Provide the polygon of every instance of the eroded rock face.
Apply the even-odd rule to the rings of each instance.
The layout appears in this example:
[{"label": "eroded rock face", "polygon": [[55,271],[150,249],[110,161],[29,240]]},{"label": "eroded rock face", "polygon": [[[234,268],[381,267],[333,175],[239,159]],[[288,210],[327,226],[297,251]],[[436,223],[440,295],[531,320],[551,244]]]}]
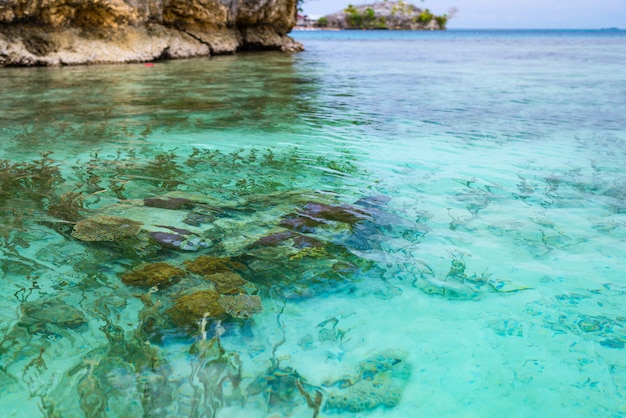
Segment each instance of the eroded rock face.
[{"label": "eroded rock face", "polygon": [[302,50],[302,46],[287,36],[295,22],[297,0],[42,0],[35,2],[28,0],[1,0],[0,5],[0,66],[15,65],[61,65],[118,62],[137,62],[230,53],[245,49],[264,49],[290,51]]}]

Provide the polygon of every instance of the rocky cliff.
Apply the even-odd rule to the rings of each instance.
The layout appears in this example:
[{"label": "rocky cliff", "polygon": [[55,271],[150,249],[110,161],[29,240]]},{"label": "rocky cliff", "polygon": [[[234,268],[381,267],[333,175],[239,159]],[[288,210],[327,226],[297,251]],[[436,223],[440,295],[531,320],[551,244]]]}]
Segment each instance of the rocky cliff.
[{"label": "rocky cliff", "polygon": [[269,50],[298,51],[303,47],[286,35],[295,24],[297,0],[36,0],[0,0],[0,66],[15,65],[21,66],[135,62],[231,53],[241,50]]}]

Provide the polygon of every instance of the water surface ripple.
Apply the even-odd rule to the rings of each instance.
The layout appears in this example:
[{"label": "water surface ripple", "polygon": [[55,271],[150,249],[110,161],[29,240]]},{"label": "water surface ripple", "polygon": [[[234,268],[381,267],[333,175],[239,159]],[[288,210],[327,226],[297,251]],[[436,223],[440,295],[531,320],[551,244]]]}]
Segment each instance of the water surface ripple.
[{"label": "water surface ripple", "polygon": [[393,416],[548,417],[626,416],[626,319],[623,308],[626,301],[626,121],[626,34],[621,31],[452,31],[444,32],[295,32],[308,51],[298,54],[262,53],[158,63],[64,68],[1,69],[0,82],[0,404],[3,416],[42,416],[389,417]]}]

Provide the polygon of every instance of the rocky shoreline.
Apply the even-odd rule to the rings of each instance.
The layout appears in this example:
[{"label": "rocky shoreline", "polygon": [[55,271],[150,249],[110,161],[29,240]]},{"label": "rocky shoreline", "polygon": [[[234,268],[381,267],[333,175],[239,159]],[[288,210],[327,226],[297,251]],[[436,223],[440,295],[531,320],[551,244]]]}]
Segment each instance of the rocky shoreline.
[{"label": "rocky shoreline", "polygon": [[0,66],[43,66],[139,62],[229,54],[244,50],[276,50],[290,52],[300,51],[304,47],[287,35],[295,24],[297,0],[84,0],[79,2],[68,0],[44,0],[36,3],[26,0],[6,0],[0,3]]}]

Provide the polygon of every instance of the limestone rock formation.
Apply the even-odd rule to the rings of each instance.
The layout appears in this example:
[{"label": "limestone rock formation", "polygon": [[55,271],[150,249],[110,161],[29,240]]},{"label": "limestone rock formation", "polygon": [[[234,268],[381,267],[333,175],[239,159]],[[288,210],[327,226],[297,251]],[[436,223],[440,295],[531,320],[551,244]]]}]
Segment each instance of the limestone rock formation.
[{"label": "limestone rock formation", "polygon": [[224,54],[244,50],[269,50],[298,51],[303,47],[286,35],[295,23],[297,0],[41,0],[36,2],[28,0],[0,0],[0,66],[57,65],[134,62]]}]

